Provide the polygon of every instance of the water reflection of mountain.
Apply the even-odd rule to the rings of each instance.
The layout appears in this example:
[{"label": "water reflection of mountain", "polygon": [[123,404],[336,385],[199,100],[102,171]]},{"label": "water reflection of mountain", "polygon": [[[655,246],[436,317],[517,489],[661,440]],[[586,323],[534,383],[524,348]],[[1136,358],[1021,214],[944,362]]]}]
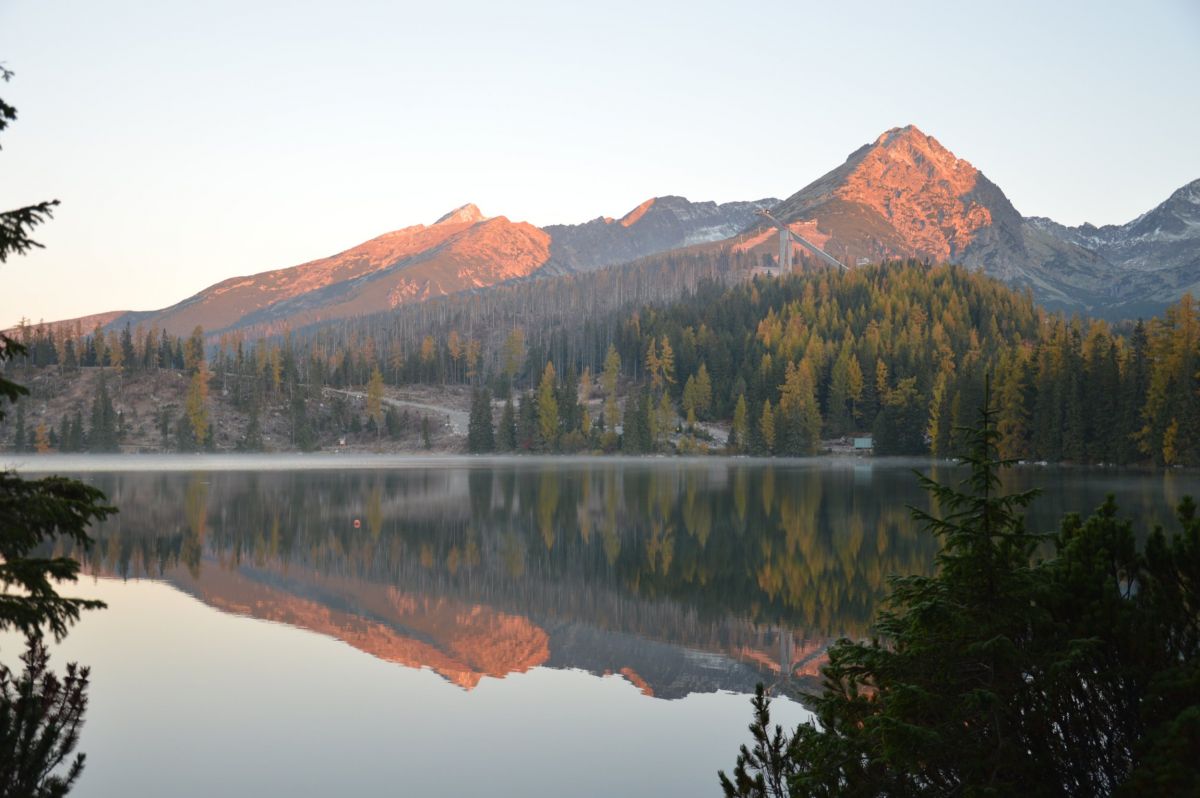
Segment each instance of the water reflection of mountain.
[{"label": "water reflection of mountain", "polygon": [[525,464],[431,470],[90,475],[123,511],[100,529],[88,566],[97,573],[164,579],[219,609],[311,629],[389,661],[427,668],[468,689],[482,679],[543,665],[621,674],[648,694],[671,698],[716,689],[747,691],[764,679],[788,692],[815,675],[830,636],[863,633],[888,574],[928,570],[934,543],[914,529],[904,504],[925,502],[905,469],[729,464],[626,464],[602,462],[580,464]]}]

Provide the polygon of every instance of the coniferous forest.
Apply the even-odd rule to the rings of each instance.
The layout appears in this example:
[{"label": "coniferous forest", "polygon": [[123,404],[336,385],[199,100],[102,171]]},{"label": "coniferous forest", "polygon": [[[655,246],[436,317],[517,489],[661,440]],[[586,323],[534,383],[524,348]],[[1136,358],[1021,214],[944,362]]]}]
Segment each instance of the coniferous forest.
[{"label": "coniferous forest", "polygon": [[392,314],[319,325],[250,342],[236,334],[175,336],[153,329],[92,330],[27,325],[16,331],[29,353],[14,369],[63,377],[100,368],[105,376],[73,413],[35,423],[19,404],[0,438],[15,448],[117,451],[122,421],[111,405],[123,379],[147,372],[174,371],[187,381],[186,397],[171,417],[161,418],[165,448],[217,448],[207,409],[213,401],[227,401],[240,411],[238,429],[225,430],[226,448],[262,449],[259,416],[271,407],[287,415],[291,432],[284,446],[314,449],[330,436],[360,430],[397,439],[403,425],[395,408],[370,407],[329,418],[317,410],[323,388],[382,391],[383,386],[453,386],[474,390],[469,451],[727,452],[787,456],[815,455],[829,442],[871,435],[876,455],[953,455],[955,432],[981,404],[985,376],[993,379],[1001,455],[1020,460],[1080,463],[1190,465],[1200,464],[1200,316],[1195,300],[1187,295],[1161,317],[1115,324],[1047,313],[1026,295],[959,267],[896,262],[840,272],[818,268],[786,277],[748,276],[754,265],[743,254],[723,253],[678,255],[591,274],[514,284],[491,292],[446,298]]}]

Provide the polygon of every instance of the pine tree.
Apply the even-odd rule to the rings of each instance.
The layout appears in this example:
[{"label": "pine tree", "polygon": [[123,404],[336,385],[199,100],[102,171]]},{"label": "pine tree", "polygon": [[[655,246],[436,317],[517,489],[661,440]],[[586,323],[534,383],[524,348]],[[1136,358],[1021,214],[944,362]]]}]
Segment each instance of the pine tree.
[{"label": "pine tree", "polygon": [[61,452],[67,452],[72,451],[70,447],[70,421],[65,413],[61,419],[58,434],[58,447]]},{"label": "pine tree", "polygon": [[91,452],[114,452],[118,450],[117,416],[108,393],[106,378],[102,370],[97,383],[97,388],[92,407],[90,431],[88,437],[88,447]]},{"label": "pine tree", "polygon": [[367,416],[374,421],[377,435],[381,434],[383,423],[383,390],[384,386],[382,374],[378,367],[374,367],[367,388]]},{"label": "pine tree", "polygon": [[605,357],[602,379],[602,389],[605,395],[604,414],[605,423],[610,430],[615,430],[620,421],[618,413],[617,390],[619,376],[621,365],[621,360],[614,345],[610,344]]},{"label": "pine tree", "polygon": [[775,415],[770,400],[766,400],[760,417],[759,426],[761,437],[768,453],[774,452],[776,433]]},{"label": "pine tree", "polygon": [[26,433],[24,404],[18,401],[16,404],[14,438],[14,448],[16,452],[20,453],[25,451],[27,438]]},{"label": "pine tree", "polygon": [[505,403],[500,422],[497,438],[498,447],[500,451],[509,452],[515,451],[517,447],[517,429],[515,408],[510,394]]},{"label": "pine tree", "polygon": [[[852,387],[852,364],[857,365],[857,359],[853,356],[847,340],[831,370],[826,418],[826,432],[831,437],[841,437],[852,430],[853,424],[855,398]],[[859,392],[861,392],[861,372],[858,376]]]},{"label": "pine tree", "polygon": [[655,442],[656,446],[665,446],[669,441],[669,437],[675,426],[676,415],[668,393],[664,391],[660,396],[656,410],[655,427],[657,434]]},{"label": "pine tree", "polygon": [[183,368],[190,375],[195,374],[200,368],[205,359],[204,333],[202,327],[196,326],[184,345],[183,352]]},{"label": "pine tree", "polygon": [[657,339],[651,338],[648,343],[644,360],[644,364],[647,375],[651,381],[651,385],[656,389],[661,388],[663,383],[661,372],[661,366],[657,351]]},{"label": "pine tree", "polygon": [[735,408],[729,440],[729,448],[734,451],[744,451],[749,443],[749,432],[748,409],[745,394],[740,394],[738,398]]},{"label": "pine tree", "polygon": [[528,391],[520,394],[517,411],[517,445],[520,450],[528,451],[533,449],[536,444],[537,428],[537,411],[534,397]]},{"label": "pine tree", "polygon": [[712,382],[706,363],[702,361],[695,375],[696,383],[696,410],[698,417],[702,420],[707,420],[712,406],[713,397]]},{"label": "pine tree", "polygon": [[578,381],[574,366],[568,368],[565,377],[560,384],[556,387],[555,394],[560,421],[560,428],[565,432],[570,432],[581,428],[581,409],[578,396]]},{"label": "pine tree", "polygon": [[209,375],[204,361],[200,360],[192,376],[186,402],[186,412],[187,420],[191,427],[191,437],[198,445],[203,445],[208,435],[210,423],[210,414],[208,404],[208,379]]},{"label": "pine tree", "polygon": [[675,356],[668,337],[663,335],[661,341],[660,352],[658,358],[658,373],[661,379],[662,386],[667,387],[675,383]]},{"label": "pine tree", "polygon": [[385,425],[389,438],[395,440],[399,438],[403,431],[403,426],[400,415],[394,407],[389,407],[385,413]]},{"label": "pine tree", "polygon": [[552,362],[547,362],[538,387],[537,406],[537,429],[540,447],[551,451],[556,445],[560,426],[559,409],[556,394],[557,382],[555,370]]},{"label": "pine tree", "polygon": [[1028,438],[1030,434],[1026,407],[1024,363],[1020,354],[1016,353],[1010,357],[1003,358],[998,369],[996,381],[997,389],[996,393],[998,449],[1004,459],[1019,459],[1029,456]]},{"label": "pine tree", "polygon": [[[999,471],[1009,463],[998,458],[994,410],[984,407],[965,459],[970,474],[958,487],[920,478],[940,516],[914,509],[913,514],[940,542],[936,574],[895,578],[870,641],[840,640],[829,647],[820,693],[807,697],[816,722],[800,724],[792,735],[770,727],[769,701],[761,687],[753,701],[753,749],[742,747],[732,777],[718,776],[727,798],[762,798],[766,796],[995,795],[1083,796],[1195,794],[1200,785],[1195,759],[1197,708],[1200,704],[1200,637],[1195,634],[1200,585],[1190,577],[1200,559],[1200,523],[1194,502],[1186,498],[1178,509],[1182,532],[1170,539],[1158,528],[1139,552],[1131,522],[1120,520],[1112,498],[1085,522],[1075,514],[1064,519],[1057,537],[1028,532],[1024,515],[1036,493],[1001,494]],[[1050,557],[1034,557],[1049,542],[1055,548]]]},{"label": "pine tree", "polygon": [[819,447],[822,423],[815,395],[815,390],[809,363],[805,360],[798,364],[788,363],[785,382],[782,388],[778,411],[773,420],[777,444],[774,448],[780,453],[792,456],[807,456],[815,453]]},{"label": "pine tree", "polygon": [[260,425],[258,404],[255,400],[250,406],[246,430],[236,445],[237,450],[248,452],[259,452],[265,448]]},{"label": "pine tree", "polygon": [[638,402],[631,399],[626,400],[622,422],[621,450],[628,454],[634,454],[646,451],[646,445],[641,435],[641,424],[639,419]]},{"label": "pine tree", "polygon": [[84,431],[81,411],[76,410],[72,419],[69,437],[70,443],[70,451],[82,452],[87,445],[87,440]]},{"label": "pine tree", "polygon": [[487,388],[474,390],[473,395],[468,426],[468,451],[472,453],[489,453],[495,450],[496,446],[492,417],[491,396]]},{"label": "pine tree", "polygon": [[926,451],[925,432],[927,425],[926,404],[917,391],[915,378],[906,378],[899,381],[894,389],[890,391],[877,418],[874,431],[874,450],[878,455],[913,455],[922,454]]},{"label": "pine tree", "polygon": [[516,327],[509,334],[505,342],[503,350],[503,372],[508,385],[511,386],[515,377],[520,371],[525,359],[525,334],[522,328]]}]

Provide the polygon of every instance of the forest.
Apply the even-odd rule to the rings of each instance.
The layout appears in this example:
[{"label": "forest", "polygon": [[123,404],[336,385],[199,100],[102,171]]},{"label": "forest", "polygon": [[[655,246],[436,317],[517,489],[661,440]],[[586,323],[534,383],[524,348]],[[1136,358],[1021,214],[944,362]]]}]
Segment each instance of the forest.
[{"label": "forest", "polygon": [[[404,420],[378,400],[386,386],[455,386],[473,391],[468,451],[683,453],[710,451],[785,456],[807,456],[852,437],[872,436],[875,454],[952,456],[956,430],[980,404],[987,378],[993,383],[1001,454],[1017,460],[1079,463],[1200,465],[1200,319],[1190,294],[1158,318],[1115,324],[1045,312],[1025,294],[957,266],[894,262],[842,272],[816,268],[783,277],[757,273],[750,257],[725,250],[670,256],[601,272],[505,286],[493,291],[448,298],[379,316],[324,324],[250,341],[239,335],[207,336],[199,327],[185,338],[150,329],[94,329],[25,325],[16,330],[28,353],[13,369],[62,376],[102,369],[89,403],[48,423],[27,421],[20,402],[0,438],[17,449],[118,451],[121,420],[110,394],[129,375],[172,370],[188,382],[178,414],[158,419],[166,449],[213,448],[210,402],[227,401],[239,411],[239,428],[228,432],[237,449],[262,450],[260,418],[270,407],[287,417],[292,448],[317,448],[333,435],[402,436]],[[315,408],[325,387],[365,391],[366,405],[321,415]]]}]

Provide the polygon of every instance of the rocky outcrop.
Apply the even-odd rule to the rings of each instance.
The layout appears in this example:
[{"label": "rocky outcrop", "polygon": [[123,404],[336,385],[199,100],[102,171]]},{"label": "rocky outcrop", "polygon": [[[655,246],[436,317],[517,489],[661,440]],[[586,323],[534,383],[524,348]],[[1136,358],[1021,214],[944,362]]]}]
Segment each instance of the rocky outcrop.
[{"label": "rocky outcrop", "polygon": [[1077,227],[1068,227],[1041,217],[1028,219],[1030,227],[1044,234],[1093,252],[1114,268],[1110,294],[1114,314],[1128,316],[1152,313],[1189,291],[1200,296],[1200,178],[1184,185],[1154,209],[1125,224],[1098,227],[1086,223]]},{"label": "rocky outcrop", "polygon": [[774,207],[779,200],[769,198],[748,202],[717,203],[713,202],[691,202],[677,195],[649,199],[618,220],[603,216],[583,224],[550,226],[543,229],[551,235],[551,257],[543,272],[553,274],[592,270],[684,247],[728,239],[753,223],[757,209]]}]

